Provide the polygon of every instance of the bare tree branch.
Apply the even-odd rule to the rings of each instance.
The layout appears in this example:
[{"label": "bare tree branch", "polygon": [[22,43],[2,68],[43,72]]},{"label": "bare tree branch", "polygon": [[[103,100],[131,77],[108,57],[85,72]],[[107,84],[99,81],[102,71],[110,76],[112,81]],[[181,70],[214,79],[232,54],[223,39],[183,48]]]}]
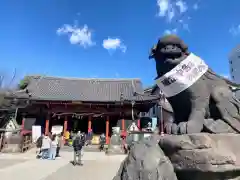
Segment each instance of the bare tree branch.
[{"label": "bare tree branch", "polygon": [[10,75],[13,73],[6,72],[5,70],[1,70],[0,68],[0,89],[11,89],[12,85],[13,85],[14,81],[16,78],[17,72],[15,67],[14,70],[13,75]]},{"label": "bare tree branch", "polygon": [[3,88],[4,80],[4,76],[0,74],[0,88]]},{"label": "bare tree branch", "polygon": [[16,77],[16,74],[17,72],[15,67],[13,75],[8,85],[8,87],[12,87],[11,86],[13,83]]}]

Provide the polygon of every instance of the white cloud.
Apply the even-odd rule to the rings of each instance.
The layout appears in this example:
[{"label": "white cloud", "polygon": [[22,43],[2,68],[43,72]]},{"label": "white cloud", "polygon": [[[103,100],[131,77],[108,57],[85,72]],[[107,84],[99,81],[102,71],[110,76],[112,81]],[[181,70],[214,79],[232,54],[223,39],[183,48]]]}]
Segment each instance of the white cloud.
[{"label": "white cloud", "polygon": [[171,23],[171,26],[174,25],[173,27],[174,27],[180,30],[181,29],[189,31],[189,22],[191,19],[191,17],[189,15],[191,9],[197,10],[199,7],[197,3],[189,5],[186,0],[157,0],[158,14],[159,17],[164,18],[166,19],[168,23]]},{"label": "white cloud", "polygon": [[178,0],[176,3],[176,5],[179,9],[180,13],[182,13],[186,12],[188,8],[187,3],[182,0]]},{"label": "white cloud", "polygon": [[230,28],[229,32],[234,36],[240,35],[240,24],[236,26],[234,26],[231,28]]},{"label": "white cloud", "polygon": [[159,9],[159,11],[158,15],[161,17],[166,17],[168,21],[171,21],[175,15],[175,11],[173,5],[174,4],[171,4],[169,0],[157,0],[157,5]]},{"label": "white cloud", "polygon": [[180,14],[185,13],[188,9],[187,3],[185,1],[181,0],[157,0],[157,4],[159,11],[158,15],[161,17],[166,17],[169,22],[177,15],[175,14]]},{"label": "white cloud", "polygon": [[104,39],[102,44],[103,48],[107,49],[108,50],[114,50],[114,51],[118,49],[119,49],[123,52],[125,53],[127,49],[127,48],[123,43],[121,39],[117,38],[107,38],[109,39]]},{"label": "white cloud", "polygon": [[66,24],[65,23],[62,27],[57,29],[57,34],[60,35],[68,35],[70,43],[73,44],[77,44],[84,47],[84,48],[95,45],[95,42],[93,42],[92,37],[92,33],[90,29],[89,29],[87,25],[85,25],[82,27],[78,27],[76,21],[74,25]]},{"label": "white cloud", "polygon": [[164,31],[165,36],[166,35],[171,34],[177,34],[177,29],[168,29]]},{"label": "white cloud", "polygon": [[199,8],[198,4],[196,2],[193,6],[194,11],[195,10],[198,10]]}]

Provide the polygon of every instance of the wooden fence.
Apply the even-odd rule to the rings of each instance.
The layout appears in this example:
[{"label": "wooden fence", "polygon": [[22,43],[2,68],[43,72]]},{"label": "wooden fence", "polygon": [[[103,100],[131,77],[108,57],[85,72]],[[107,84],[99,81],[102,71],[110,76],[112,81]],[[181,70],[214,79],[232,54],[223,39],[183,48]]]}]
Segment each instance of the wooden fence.
[{"label": "wooden fence", "polygon": [[21,151],[22,153],[27,151],[28,150],[33,147],[32,138],[32,133],[30,132],[26,133],[23,133],[22,136]]}]

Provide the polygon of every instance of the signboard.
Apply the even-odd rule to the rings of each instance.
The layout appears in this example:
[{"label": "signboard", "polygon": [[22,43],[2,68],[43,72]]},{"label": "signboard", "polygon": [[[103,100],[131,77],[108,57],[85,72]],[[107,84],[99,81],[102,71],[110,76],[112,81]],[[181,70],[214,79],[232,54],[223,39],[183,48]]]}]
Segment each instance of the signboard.
[{"label": "signboard", "polygon": [[51,129],[52,134],[61,134],[63,131],[63,126],[59,125],[55,125],[57,126],[52,126],[52,131]]},{"label": "signboard", "polygon": [[196,82],[208,69],[208,67],[203,60],[199,57],[191,53],[189,56],[174,68],[170,71],[163,75],[163,76],[156,80],[156,83],[159,87],[164,93],[166,97],[169,97],[174,96],[178,94],[186,89]]},{"label": "signboard", "polygon": [[99,136],[94,135],[92,138],[91,144],[92,143],[94,145],[99,144],[100,143],[99,138]]},{"label": "signboard", "polygon": [[120,127],[112,127],[112,132],[115,134],[120,134]]},{"label": "signboard", "polygon": [[41,126],[32,126],[32,141],[35,142],[36,142],[39,137],[40,137],[42,133]]}]

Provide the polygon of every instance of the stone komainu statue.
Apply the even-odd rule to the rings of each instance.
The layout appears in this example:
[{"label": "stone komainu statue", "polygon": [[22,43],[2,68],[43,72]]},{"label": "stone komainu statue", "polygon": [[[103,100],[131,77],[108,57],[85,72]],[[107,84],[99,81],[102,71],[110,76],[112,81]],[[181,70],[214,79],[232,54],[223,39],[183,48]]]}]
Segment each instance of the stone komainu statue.
[{"label": "stone komainu statue", "polygon": [[[208,67],[201,58],[196,56],[188,50],[188,46],[178,37],[174,35],[167,35],[160,39],[155,47],[151,49],[151,53],[150,58],[154,58],[156,63],[156,68],[158,77],[155,79],[160,79],[160,89],[165,90],[164,94],[167,94],[167,98],[173,109],[174,113],[174,120],[169,122],[165,122],[165,131],[169,134],[185,134],[202,132],[219,133],[223,133],[227,132],[236,133],[240,133],[240,104],[233,94],[230,88],[229,81],[213,72],[213,70]],[[186,80],[184,85],[178,83],[178,79],[171,75],[167,76],[170,72],[174,72],[184,76],[184,72],[191,71],[191,64],[193,68],[195,64],[198,68],[196,73],[198,73],[197,77],[189,76],[190,80]],[[165,76],[165,79],[161,78]],[[193,81],[192,85],[190,81]]]}]

